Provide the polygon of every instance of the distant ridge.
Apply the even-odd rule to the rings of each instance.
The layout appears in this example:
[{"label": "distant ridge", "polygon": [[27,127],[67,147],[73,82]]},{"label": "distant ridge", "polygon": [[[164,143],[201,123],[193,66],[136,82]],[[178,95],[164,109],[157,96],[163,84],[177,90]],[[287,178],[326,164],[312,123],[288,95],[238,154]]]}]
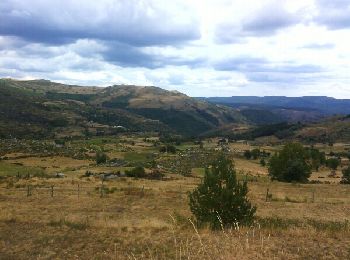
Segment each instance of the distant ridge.
[{"label": "distant ridge", "polygon": [[311,109],[319,112],[325,115],[329,115],[338,114],[343,115],[350,114],[350,99],[337,99],[332,97],[322,96],[307,96],[297,97],[275,96],[266,96],[262,97],[254,96],[234,96],[230,97],[218,97],[200,98],[203,100],[218,104],[234,105],[234,106],[247,104],[252,105],[262,105],[272,107],[276,107],[294,109]]}]

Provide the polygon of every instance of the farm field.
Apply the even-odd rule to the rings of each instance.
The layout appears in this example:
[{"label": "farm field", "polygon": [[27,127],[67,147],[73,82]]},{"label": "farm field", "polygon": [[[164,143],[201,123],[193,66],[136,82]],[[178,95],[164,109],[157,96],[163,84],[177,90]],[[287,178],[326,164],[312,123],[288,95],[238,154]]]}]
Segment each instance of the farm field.
[{"label": "farm field", "polygon": [[[188,193],[199,184],[204,173],[204,165],[210,162],[201,155],[215,153],[220,147],[215,139],[203,141],[202,148],[197,144],[189,142],[176,145],[176,153],[164,153],[159,151],[164,144],[156,138],[134,137],[99,138],[66,142],[62,147],[50,148],[43,154],[42,149],[3,147],[0,164],[0,259],[189,259],[339,259],[348,259],[350,255],[350,185],[340,185],[341,167],[336,171],[336,176],[329,177],[329,169],[322,166],[318,172],[314,171],[310,179],[318,182],[305,184],[273,182],[269,179],[267,167],[260,164],[258,160],[246,160],[242,154],[245,150],[258,148],[249,144],[227,143],[227,154],[234,160],[239,180],[248,180],[249,198],[253,205],[257,206],[257,219],[251,227],[238,227],[213,232],[207,227],[198,228],[194,225],[188,202]],[[124,173],[138,165],[142,165],[148,174],[156,167],[164,176],[160,179],[126,177]],[[191,169],[191,174],[184,176],[176,171],[177,161]],[[108,155],[108,162],[97,164],[94,158],[95,154],[102,151]],[[281,147],[264,146],[259,149],[272,153]],[[102,174],[116,173],[115,178],[103,180]],[[338,143],[335,147],[339,153],[345,149]],[[51,141],[44,141],[41,145],[48,147]],[[332,149],[321,144],[319,150]],[[65,177],[55,178],[56,173],[62,173]]]}]

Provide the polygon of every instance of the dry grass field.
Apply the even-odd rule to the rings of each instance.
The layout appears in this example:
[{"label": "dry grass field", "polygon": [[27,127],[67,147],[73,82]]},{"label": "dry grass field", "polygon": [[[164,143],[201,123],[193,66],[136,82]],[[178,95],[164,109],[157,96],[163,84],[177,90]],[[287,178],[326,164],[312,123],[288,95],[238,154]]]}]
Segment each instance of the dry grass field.
[{"label": "dry grass field", "polygon": [[[78,160],[65,157],[36,158],[32,156],[27,158],[7,160],[6,164],[21,163],[23,167],[46,167],[47,173],[52,174],[56,166],[65,172],[65,178],[43,178],[39,177],[25,178],[10,177],[0,179],[0,259],[350,259],[350,186],[337,184],[296,184],[272,182],[266,177],[267,169],[255,161],[247,161],[238,156],[234,156],[237,171],[244,171],[239,174],[239,178],[248,180],[249,196],[253,204],[257,206],[257,216],[256,223],[250,227],[239,227],[212,232],[209,228],[198,228],[194,225],[188,205],[188,193],[199,183],[203,170],[199,168],[193,169],[193,177],[185,177],[167,172],[165,180],[151,180],[122,177],[102,182],[98,176],[81,177],[87,169],[96,173],[109,171],[110,167],[94,165],[93,160]],[[108,152],[122,158],[140,159],[137,155],[131,156],[130,152],[120,153],[113,149]],[[132,148],[137,152],[148,152],[141,140]],[[237,144],[237,148],[247,148],[241,144]]]}]

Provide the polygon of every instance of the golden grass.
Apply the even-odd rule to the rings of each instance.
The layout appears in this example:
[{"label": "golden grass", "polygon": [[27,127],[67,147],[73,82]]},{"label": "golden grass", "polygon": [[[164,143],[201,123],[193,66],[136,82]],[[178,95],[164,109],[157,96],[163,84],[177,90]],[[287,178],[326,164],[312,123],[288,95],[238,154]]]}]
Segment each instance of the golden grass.
[{"label": "golden grass", "polygon": [[[180,259],[350,259],[350,206],[350,185],[328,184],[291,184],[267,181],[267,168],[252,160],[248,161],[236,156],[234,160],[238,172],[243,171],[249,175],[259,176],[249,183],[249,197],[253,204],[257,206],[257,222],[254,226],[212,231],[206,228],[196,229],[190,222],[191,215],[188,205],[187,193],[197,185],[203,172],[202,168],[193,169],[194,177],[184,177],[168,173],[169,180],[164,181],[124,178],[104,182],[103,192],[101,197],[101,181],[98,177],[80,178],[87,169],[97,173],[125,170],[121,167],[96,166],[92,160],[76,160],[66,157],[26,158],[9,160],[5,163],[21,163],[25,166],[45,167],[47,172],[65,171],[66,179],[43,179],[39,178],[23,179],[9,178],[0,181],[0,259]],[[313,173],[312,179],[324,181],[337,182],[340,178],[327,178],[328,170],[322,169],[317,173]],[[134,151],[149,151],[154,147],[149,147],[139,139],[133,147]],[[125,154],[115,150],[116,145],[107,144],[111,157],[122,158]],[[232,148],[240,150],[251,149],[251,145],[239,144],[232,144]],[[216,143],[203,142],[205,147],[215,147]],[[32,196],[27,197],[27,186],[31,187]],[[50,186],[54,186],[54,193],[52,198]],[[277,147],[266,147],[270,152]],[[267,188],[270,195],[266,201]]]},{"label": "golden grass", "polygon": [[[0,192],[0,259],[13,258],[28,258],[131,259],[269,259],[273,258],[284,259],[306,258],[313,259],[325,258],[332,259],[349,257],[348,243],[350,239],[350,230],[317,230],[314,226],[292,224],[285,228],[262,227],[257,224],[253,227],[236,230],[214,231],[199,228],[198,235],[188,220],[191,216],[187,202],[187,192],[194,188],[200,179],[173,175],[173,181],[155,181],[125,178],[104,182],[105,186],[114,191],[101,197],[98,189],[101,185],[101,181],[92,177],[88,178],[41,179],[21,180],[15,182],[13,188],[6,189],[3,182]],[[310,220],[325,223],[349,220],[350,187],[342,185],[298,185],[277,183],[253,182],[249,184],[251,201],[258,207],[257,215],[261,218],[277,218],[305,223]],[[26,196],[26,184],[49,187],[54,184],[54,197],[51,197],[50,189],[39,188],[33,189],[31,197]],[[265,201],[267,187],[272,197],[270,201]],[[78,198],[78,183],[81,188]]]},{"label": "golden grass", "polygon": [[71,169],[76,169],[82,167],[86,167],[90,165],[94,161],[84,160],[80,160],[74,159],[67,157],[57,156],[53,156],[51,157],[40,157],[42,158],[34,157],[30,157],[22,158],[18,159],[8,160],[9,163],[19,163],[29,167],[40,167],[45,169],[47,173],[51,173],[68,170]]}]

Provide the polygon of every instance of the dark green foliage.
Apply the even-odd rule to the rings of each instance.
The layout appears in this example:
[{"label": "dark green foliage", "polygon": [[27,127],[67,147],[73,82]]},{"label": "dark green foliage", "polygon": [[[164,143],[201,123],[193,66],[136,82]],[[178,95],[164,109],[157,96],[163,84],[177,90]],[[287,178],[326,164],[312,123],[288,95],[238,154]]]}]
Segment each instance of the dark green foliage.
[{"label": "dark green foliage", "polygon": [[326,160],[326,163],[327,167],[328,167],[333,170],[336,170],[340,164],[340,160],[337,158],[330,158]]},{"label": "dark green foliage", "polygon": [[65,140],[61,139],[55,139],[54,141],[56,145],[65,145]]},{"label": "dark green foliage", "polygon": [[268,168],[269,174],[273,180],[288,182],[293,182],[291,181],[300,182],[307,182],[311,174],[311,167],[307,161],[308,155],[305,148],[301,144],[297,143],[290,143],[285,145],[283,149],[278,153],[272,156],[269,162]]},{"label": "dark green foliage", "polygon": [[170,153],[175,154],[176,152],[176,147],[172,145],[168,145],[160,147],[159,151],[163,153]]},{"label": "dark green foliage", "polygon": [[277,123],[279,124],[263,125],[259,126],[248,131],[243,133],[237,134],[229,134],[228,137],[233,140],[240,140],[245,139],[252,140],[259,137],[275,135],[277,137],[281,139],[282,138],[288,137],[295,133],[295,131],[301,128],[303,124],[301,124]]},{"label": "dark green foliage", "polygon": [[342,171],[342,178],[340,182],[342,184],[350,184],[350,166],[347,167],[347,168]]},{"label": "dark green foliage", "polygon": [[248,160],[251,159],[252,155],[250,150],[246,150],[244,153],[244,157]]},{"label": "dark green foliage", "polygon": [[311,149],[307,149],[308,155],[308,157],[313,169],[317,171],[318,171],[320,166],[325,164],[326,163],[326,159],[325,154],[324,152],[320,152],[319,150],[314,148],[309,148]]},{"label": "dark green foliage", "polygon": [[55,119],[54,119],[50,121],[49,122],[50,126],[55,127],[64,127],[68,126],[69,123],[66,119],[62,118],[57,118]]},{"label": "dark green foliage", "polygon": [[260,161],[260,165],[264,167],[266,166],[266,162],[264,158],[263,157]]},{"label": "dark green foliage", "polygon": [[81,101],[86,102],[91,100],[94,96],[93,94],[80,94],[64,93],[60,93],[47,91],[46,96],[48,99],[57,100],[63,100],[67,99]]},{"label": "dark green foliage", "polygon": [[237,222],[241,225],[248,225],[252,223],[256,211],[256,207],[252,206],[247,198],[248,188],[246,182],[242,183],[238,182],[236,176],[236,172],[231,160],[220,154],[216,160],[212,164],[210,169],[206,169],[203,181],[193,192],[189,194],[190,204],[189,202],[190,208],[196,219],[199,224],[208,223],[213,229],[217,229],[221,227],[227,227],[232,226]]},{"label": "dark green foliage", "polygon": [[143,116],[151,119],[158,120],[167,125],[171,128],[175,130],[179,133],[185,136],[195,136],[206,131],[210,130],[216,126],[208,121],[204,119],[201,115],[194,113],[190,112],[171,109],[166,110],[162,109],[148,108],[144,108],[142,109],[130,109],[130,111]]},{"label": "dark green foliage", "polygon": [[241,111],[242,115],[243,115],[251,122],[258,125],[262,125],[279,123],[284,121],[283,117],[273,113],[273,112],[267,110],[261,109],[245,109]]},{"label": "dark green foliage", "polygon": [[268,154],[264,152],[266,151],[260,151],[260,149],[256,148],[252,150],[246,150],[244,153],[244,157],[249,160],[250,159],[256,160],[257,159],[261,157],[267,157],[268,155]]},{"label": "dark green foliage", "polygon": [[105,107],[112,108],[125,108],[129,105],[129,101],[132,97],[132,95],[130,93],[129,95],[121,96],[116,97],[109,101],[103,102],[103,104],[101,104]]},{"label": "dark green foliage", "polygon": [[96,164],[102,164],[107,162],[108,158],[106,154],[102,152],[97,152],[96,155]]},{"label": "dark green foliage", "polygon": [[252,150],[251,153],[253,159],[255,160],[259,158],[261,154],[260,150],[256,148]]},{"label": "dark green foliage", "polygon": [[125,171],[126,176],[130,177],[139,178],[144,178],[146,175],[145,169],[143,167],[139,166],[137,166],[130,170]]}]

